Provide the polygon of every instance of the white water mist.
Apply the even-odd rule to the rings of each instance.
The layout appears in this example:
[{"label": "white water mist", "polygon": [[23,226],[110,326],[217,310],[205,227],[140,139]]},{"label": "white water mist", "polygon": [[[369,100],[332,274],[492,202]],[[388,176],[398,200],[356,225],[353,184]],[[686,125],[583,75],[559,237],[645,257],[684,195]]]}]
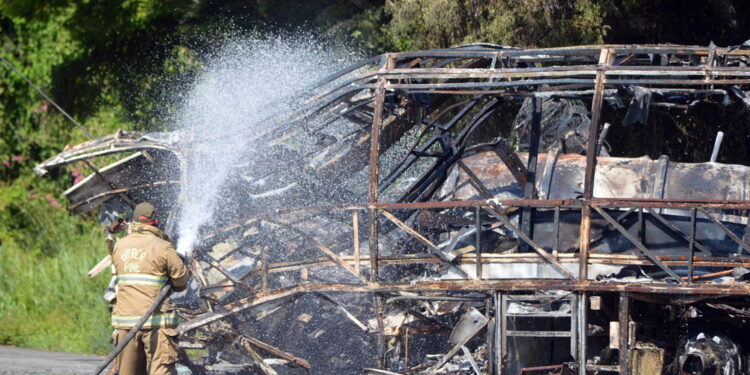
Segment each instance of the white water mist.
[{"label": "white water mist", "polygon": [[235,167],[242,163],[252,163],[247,140],[268,125],[266,121],[277,113],[293,110],[299,103],[293,99],[307,86],[349,63],[349,58],[336,55],[310,37],[263,37],[244,38],[229,42],[206,63],[204,71],[193,85],[176,118],[181,135],[180,149],[184,159],[181,169],[182,179],[179,212],[176,225],[178,234],[177,252],[187,256],[199,240],[200,230],[210,226],[218,206],[229,204],[222,195],[229,194],[223,186]]}]

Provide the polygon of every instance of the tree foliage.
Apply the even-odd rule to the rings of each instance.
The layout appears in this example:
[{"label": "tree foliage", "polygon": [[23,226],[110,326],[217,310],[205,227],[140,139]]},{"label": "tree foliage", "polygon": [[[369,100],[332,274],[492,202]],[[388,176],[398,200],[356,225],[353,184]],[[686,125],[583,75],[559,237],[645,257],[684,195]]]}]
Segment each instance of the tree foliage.
[{"label": "tree foliage", "polygon": [[565,0],[491,0],[487,1],[465,0],[387,0],[386,10],[392,17],[388,30],[392,33],[398,47],[404,49],[442,48],[456,45],[483,42],[522,47],[545,47],[576,44],[602,43],[609,28],[604,21],[607,10],[611,7],[611,3],[592,0],[569,1]]},{"label": "tree foliage", "polygon": [[443,48],[467,43],[484,42],[521,47],[547,47],[599,43],[667,43],[707,45],[711,40],[720,45],[741,44],[750,34],[750,2],[734,0],[711,0],[703,1],[667,0],[661,1],[641,0],[442,0],[386,0],[385,9],[391,19],[386,25],[397,49]]}]

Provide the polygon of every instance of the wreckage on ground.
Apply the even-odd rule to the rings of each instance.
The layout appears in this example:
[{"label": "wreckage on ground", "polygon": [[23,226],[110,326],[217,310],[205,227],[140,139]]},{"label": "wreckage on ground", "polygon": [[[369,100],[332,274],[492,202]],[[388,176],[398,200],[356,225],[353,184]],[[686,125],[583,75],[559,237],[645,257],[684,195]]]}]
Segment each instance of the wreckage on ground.
[{"label": "wreckage on ground", "polygon": [[[642,157],[620,147],[630,133],[640,133],[644,144],[660,140],[640,128],[659,130],[673,116],[689,117],[703,105],[731,110],[746,118],[750,77],[748,50],[716,47],[603,45],[547,49],[520,49],[490,45],[472,45],[458,48],[386,54],[365,60],[318,83],[295,111],[272,117],[247,142],[251,163],[239,164],[227,182],[237,191],[223,207],[188,262],[193,273],[190,291],[182,298],[181,347],[209,349],[200,360],[183,359],[194,372],[229,371],[256,373],[377,374],[747,374],[750,338],[740,333],[748,328],[750,285],[746,280],[750,263],[750,166],[717,163],[718,141],[711,160],[672,160],[668,157]],[[180,146],[180,133],[122,132],[69,148],[36,168],[39,173],[71,163],[86,162],[96,172],[67,191],[73,213],[98,211],[104,221],[128,210],[134,202],[149,199],[166,211],[177,208],[188,150]],[[97,170],[94,158],[125,154],[123,158]],[[719,123],[704,123],[704,129],[723,129]]]}]

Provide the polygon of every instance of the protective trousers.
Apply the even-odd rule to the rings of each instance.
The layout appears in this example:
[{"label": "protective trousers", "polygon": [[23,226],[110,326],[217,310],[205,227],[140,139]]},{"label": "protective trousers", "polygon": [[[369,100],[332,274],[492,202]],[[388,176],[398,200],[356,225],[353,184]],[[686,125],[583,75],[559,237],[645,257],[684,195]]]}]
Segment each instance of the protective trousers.
[{"label": "protective trousers", "polygon": [[[173,375],[177,374],[175,367],[176,360],[178,356],[177,333],[174,328],[153,328],[140,330],[117,357],[116,361],[120,375]],[[115,345],[125,338],[129,330],[123,329],[117,329],[114,335]]]}]

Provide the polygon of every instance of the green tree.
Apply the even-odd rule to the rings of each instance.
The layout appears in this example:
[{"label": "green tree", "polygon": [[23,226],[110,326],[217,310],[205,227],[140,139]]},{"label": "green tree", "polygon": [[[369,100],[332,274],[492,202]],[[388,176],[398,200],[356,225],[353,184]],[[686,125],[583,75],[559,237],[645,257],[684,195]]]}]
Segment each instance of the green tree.
[{"label": "green tree", "polygon": [[608,1],[586,0],[575,1],[565,0],[494,0],[486,1],[464,0],[387,0],[386,11],[392,18],[387,29],[392,35],[400,49],[444,48],[461,44],[484,42],[523,47],[545,47],[575,44],[603,43],[609,28],[604,21],[608,11],[612,10],[612,4]]}]

